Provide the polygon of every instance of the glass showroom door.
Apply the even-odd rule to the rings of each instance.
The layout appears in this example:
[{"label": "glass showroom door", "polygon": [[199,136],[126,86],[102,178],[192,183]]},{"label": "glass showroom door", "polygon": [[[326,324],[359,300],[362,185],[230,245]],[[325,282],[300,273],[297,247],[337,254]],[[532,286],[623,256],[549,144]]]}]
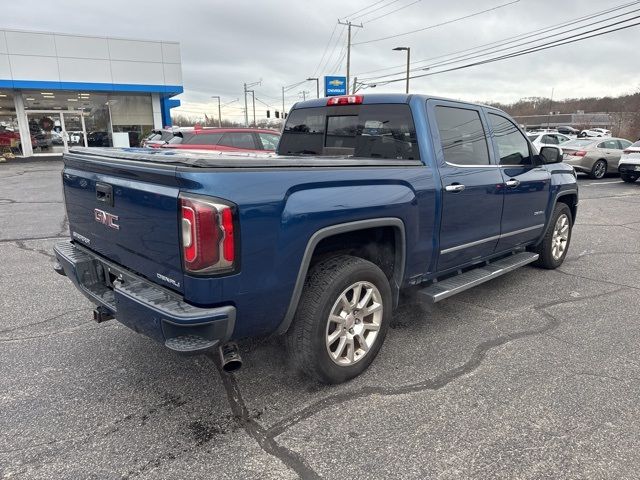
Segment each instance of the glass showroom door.
[{"label": "glass showroom door", "polygon": [[81,112],[62,112],[63,121],[62,124],[63,129],[62,133],[67,145],[67,149],[76,146],[87,147],[87,141],[84,117]]},{"label": "glass showroom door", "polygon": [[62,134],[62,129],[63,121],[60,112],[50,111],[27,111],[27,118],[33,151],[35,155],[42,154],[62,154],[66,148],[66,140]]}]

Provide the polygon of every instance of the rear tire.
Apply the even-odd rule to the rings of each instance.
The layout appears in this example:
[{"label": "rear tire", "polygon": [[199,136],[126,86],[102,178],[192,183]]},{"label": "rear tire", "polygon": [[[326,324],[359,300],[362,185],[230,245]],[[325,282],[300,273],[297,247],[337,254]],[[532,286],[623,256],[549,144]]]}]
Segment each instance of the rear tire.
[{"label": "rear tire", "polygon": [[539,259],[535,262],[536,266],[547,269],[555,269],[562,265],[568,250],[571,238],[573,223],[571,211],[567,205],[563,203],[557,203],[555,207],[546,233],[542,241],[533,251],[539,254]]},{"label": "rear tire", "polygon": [[286,336],[287,349],[292,362],[308,376],[323,383],[341,383],[356,377],[368,367],[376,356],[385,338],[392,315],[392,295],[388,279],[378,266],[362,258],[345,255],[339,255],[320,262],[313,267],[307,277],[293,323]]},{"label": "rear tire", "polygon": [[600,160],[596,161],[592,167],[590,174],[589,174],[592,179],[603,179],[607,172],[607,162],[601,158]]},{"label": "rear tire", "polygon": [[625,182],[630,183],[634,183],[638,178],[638,176],[625,173],[621,173],[620,175],[622,180]]}]

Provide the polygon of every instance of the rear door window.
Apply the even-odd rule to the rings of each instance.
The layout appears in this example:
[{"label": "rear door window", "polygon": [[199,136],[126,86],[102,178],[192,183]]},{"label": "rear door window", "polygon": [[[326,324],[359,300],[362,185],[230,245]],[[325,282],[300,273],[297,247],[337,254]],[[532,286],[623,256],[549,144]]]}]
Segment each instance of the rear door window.
[{"label": "rear door window", "polygon": [[252,133],[248,132],[233,132],[224,134],[218,143],[220,145],[238,148],[243,149],[258,149],[255,143],[254,137]]},{"label": "rear door window", "polygon": [[201,134],[197,134],[193,136],[187,140],[183,141],[183,144],[206,145],[217,145],[221,138],[222,138],[222,134],[218,133],[205,133]]},{"label": "rear door window", "polygon": [[448,164],[463,166],[490,165],[486,134],[480,118],[479,112],[475,110],[443,106],[435,106],[435,113],[444,159]]},{"label": "rear door window", "polygon": [[598,148],[611,149],[620,149],[620,148],[617,141],[615,140],[607,140],[598,145]]},{"label": "rear door window", "polygon": [[310,154],[320,156],[345,155],[354,157],[369,158],[419,160],[418,145],[411,110],[407,104],[372,104],[370,105],[352,105],[308,108],[293,110],[289,116],[278,147],[278,153],[285,155],[293,155]]}]

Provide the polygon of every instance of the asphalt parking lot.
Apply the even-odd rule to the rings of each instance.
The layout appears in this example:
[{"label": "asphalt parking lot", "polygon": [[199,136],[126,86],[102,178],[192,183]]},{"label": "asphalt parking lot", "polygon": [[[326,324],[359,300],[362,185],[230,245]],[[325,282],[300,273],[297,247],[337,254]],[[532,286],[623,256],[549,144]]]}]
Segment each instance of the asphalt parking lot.
[{"label": "asphalt parking lot", "polygon": [[527,267],[430,307],[407,300],[398,311],[379,357],[365,374],[344,386],[320,386],[299,375],[287,361],[277,338],[241,345],[246,366],[233,376],[222,375],[211,357],[180,357],[114,321],[96,325],[91,319],[91,306],[66,279],[52,272],[52,246],[68,234],[60,186],[60,162],[13,163],[0,164],[0,478],[98,478],[102,479],[219,478],[637,478],[640,454],[640,183],[629,185],[612,176],[598,182],[581,177],[579,213],[568,258],[557,272]]}]

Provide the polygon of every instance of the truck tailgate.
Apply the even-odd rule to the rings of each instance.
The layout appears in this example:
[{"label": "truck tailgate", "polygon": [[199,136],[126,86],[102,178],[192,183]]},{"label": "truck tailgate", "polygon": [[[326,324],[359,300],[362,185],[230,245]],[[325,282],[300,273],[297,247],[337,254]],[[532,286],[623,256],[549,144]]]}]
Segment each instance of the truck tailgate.
[{"label": "truck tailgate", "polygon": [[120,161],[98,157],[74,155],[66,155],[63,176],[64,191],[69,227],[72,239],[114,262],[132,270],[163,286],[182,292],[183,276],[181,259],[178,208],[178,197],[179,191],[174,166],[142,162]]}]

